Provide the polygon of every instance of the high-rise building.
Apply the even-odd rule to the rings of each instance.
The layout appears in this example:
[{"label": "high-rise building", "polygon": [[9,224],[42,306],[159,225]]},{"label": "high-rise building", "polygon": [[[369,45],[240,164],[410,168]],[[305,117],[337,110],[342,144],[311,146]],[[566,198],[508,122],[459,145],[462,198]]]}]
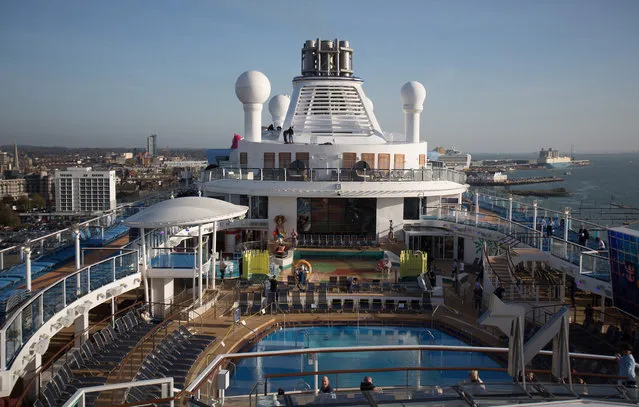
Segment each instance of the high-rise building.
[{"label": "high-rise building", "polygon": [[157,135],[153,134],[147,138],[147,151],[151,157],[153,157],[157,156]]},{"label": "high-rise building", "polygon": [[52,194],[53,186],[53,182],[52,178],[47,171],[41,171],[41,172],[29,174],[24,177],[25,181],[26,191],[30,196],[36,194],[41,195],[45,200],[48,204],[53,198]]},{"label": "high-rise building", "polygon": [[19,159],[17,144],[14,143],[14,155],[13,160],[14,158],[13,170],[17,172],[21,171],[20,170]]},{"label": "high-rise building", "polygon": [[106,171],[94,171],[90,168],[69,168],[65,171],[56,171],[54,178],[55,188],[55,201],[56,211],[61,212],[94,212],[115,209],[116,205],[116,174],[114,170]]},{"label": "high-rise building", "polygon": [[2,172],[7,171],[11,168],[11,161],[7,152],[1,151],[0,152],[0,173],[4,173]]}]

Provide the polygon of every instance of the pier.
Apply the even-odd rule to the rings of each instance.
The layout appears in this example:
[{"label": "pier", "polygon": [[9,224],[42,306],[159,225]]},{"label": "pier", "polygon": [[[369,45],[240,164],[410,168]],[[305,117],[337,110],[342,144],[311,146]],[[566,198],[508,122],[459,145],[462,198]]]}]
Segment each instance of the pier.
[{"label": "pier", "polygon": [[520,185],[535,184],[544,183],[561,182],[565,179],[559,177],[550,176],[552,177],[530,177],[514,179],[499,180],[485,179],[480,178],[468,177],[467,181],[469,185],[474,186],[507,186]]}]

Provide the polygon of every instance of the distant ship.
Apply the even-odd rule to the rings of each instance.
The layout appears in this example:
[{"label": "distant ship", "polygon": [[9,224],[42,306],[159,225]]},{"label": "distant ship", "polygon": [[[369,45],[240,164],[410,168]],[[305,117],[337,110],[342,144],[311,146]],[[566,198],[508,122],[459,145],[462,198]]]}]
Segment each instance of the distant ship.
[{"label": "distant ship", "polygon": [[565,168],[571,166],[573,160],[571,156],[565,155],[560,155],[559,151],[551,148],[545,151],[542,147],[537,160],[537,164],[546,166],[548,168]]},{"label": "distant ship", "polygon": [[455,149],[446,149],[442,147],[437,147],[428,153],[428,161],[438,161],[444,163],[447,167],[452,168],[458,170],[466,169],[470,167],[471,161],[471,155],[466,153],[462,153]]}]

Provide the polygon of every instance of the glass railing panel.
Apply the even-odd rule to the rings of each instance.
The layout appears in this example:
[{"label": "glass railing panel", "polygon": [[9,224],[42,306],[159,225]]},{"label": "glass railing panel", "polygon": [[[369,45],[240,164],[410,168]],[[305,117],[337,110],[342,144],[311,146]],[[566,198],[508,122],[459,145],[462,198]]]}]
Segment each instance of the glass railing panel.
[{"label": "glass railing panel", "polygon": [[241,168],[240,171],[240,179],[247,180],[260,180],[261,178],[261,170],[257,168]]},{"label": "glass railing panel", "polygon": [[317,181],[334,182],[338,181],[338,174],[339,172],[337,168],[328,168],[324,169],[312,169],[311,172],[313,181]]},{"label": "glass railing panel", "polygon": [[30,304],[25,307],[22,312],[22,328],[23,338],[27,339],[31,337],[37,330],[41,326],[42,322],[42,317],[40,307],[40,302],[37,300]]},{"label": "glass railing panel", "polygon": [[79,294],[81,290],[79,286],[79,278],[76,274],[76,276],[71,276],[65,279],[64,285],[65,284],[66,299],[67,305],[75,301],[79,298]]},{"label": "glass railing panel", "polygon": [[310,180],[309,176],[310,170],[308,169],[285,169],[286,173],[286,177],[287,181],[308,181]]},{"label": "glass railing panel", "polygon": [[138,251],[134,252],[128,253],[118,257],[115,260],[116,267],[115,268],[116,279],[120,279],[124,277],[132,274],[136,272],[138,268]]},{"label": "glass railing panel", "polygon": [[64,280],[57,283],[48,289],[42,294],[43,298],[43,321],[45,322],[49,320],[53,315],[62,310],[65,306],[63,295],[64,285]]},{"label": "glass railing panel", "polygon": [[9,367],[19,351],[22,346],[23,341],[22,332],[22,319],[20,313],[8,326],[5,333],[6,335],[5,350],[6,360],[6,364],[5,369]]},{"label": "glass railing panel", "polygon": [[78,273],[80,277],[80,286],[78,290],[78,298],[83,296],[87,294],[89,291],[89,283],[88,279],[89,274],[88,269],[85,269]]},{"label": "glass railing panel", "polygon": [[268,181],[284,181],[285,174],[285,170],[280,168],[264,168],[263,171],[263,180]]},{"label": "glass railing panel", "polygon": [[94,265],[89,268],[90,284],[91,290],[94,290],[103,286],[113,281],[113,258],[112,260],[99,263]]},{"label": "glass railing panel", "polygon": [[345,182],[354,181],[355,172],[353,169],[347,168],[340,168],[339,171],[339,175],[340,181]]}]

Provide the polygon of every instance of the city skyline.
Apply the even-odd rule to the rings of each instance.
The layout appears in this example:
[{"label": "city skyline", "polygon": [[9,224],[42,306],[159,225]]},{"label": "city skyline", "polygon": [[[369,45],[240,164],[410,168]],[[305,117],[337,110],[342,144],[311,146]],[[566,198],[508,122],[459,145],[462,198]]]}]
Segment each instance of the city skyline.
[{"label": "city skyline", "polygon": [[[491,1],[478,3],[467,1],[439,2],[349,2],[336,9],[309,2],[200,2],[179,3],[142,1],[98,3],[71,1],[56,3],[31,1],[0,4],[1,48],[6,59],[0,69],[0,85],[5,91],[0,98],[0,144],[89,147],[141,146],[150,134],[158,134],[160,147],[215,148],[230,146],[233,133],[243,133],[243,110],[233,91],[236,78],[250,68],[264,72],[271,81],[271,97],[281,93],[290,94],[292,77],[299,75],[301,46],[306,39],[348,39],[354,49],[354,73],[364,80],[364,90],[374,103],[377,117],[383,131],[403,133],[403,116],[399,90],[404,82],[414,79],[425,84],[428,95],[421,118],[423,136],[430,148],[440,145],[470,152],[530,152],[550,147],[564,151],[593,152],[639,151],[637,106],[639,102],[639,56],[637,50],[639,3],[632,1],[563,1],[556,3]],[[270,123],[267,106],[263,106],[263,125]]]}]

